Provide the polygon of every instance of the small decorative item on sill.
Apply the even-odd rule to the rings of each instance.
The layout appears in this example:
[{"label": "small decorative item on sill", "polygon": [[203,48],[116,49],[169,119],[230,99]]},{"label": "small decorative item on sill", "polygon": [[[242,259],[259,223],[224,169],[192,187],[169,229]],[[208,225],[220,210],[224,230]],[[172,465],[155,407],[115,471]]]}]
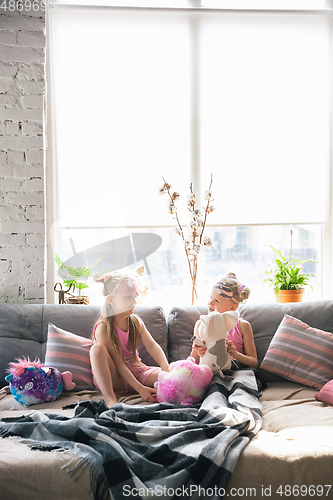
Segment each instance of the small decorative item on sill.
[{"label": "small decorative item on sill", "polygon": [[[83,296],[79,295],[77,296],[70,294],[68,294],[69,296],[70,297],[65,300],[65,304],[81,304],[88,305],[90,301],[90,298],[87,296]],[[74,287],[75,289],[75,286]]]},{"label": "small decorative item on sill", "polygon": [[[86,267],[81,267],[73,268],[65,265],[62,261],[58,255],[55,255],[54,260],[61,270],[66,273],[68,277],[62,278],[65,286],[69,287],[68,290],[62,290],[62,286],[59,282],[55,285],[54,290],[59,293],[59,303],[72,304],[88,304],[90,300],[87,296],[80,295],[82,290],[90,286],[85,282],[90,278],[92,269],[97,265],[100,261],[90,268]],[[75,289],[79,290],[79,295],[74,295],[69,292],[73,286],[73,293]],[[60,290],[56,289],[57,285],[60,285]],[[69,295],[69,298],[65,298],[65,294]],[[104,259],[102,256],[100,260]]]},{"label": "small decorative item on sill", "polygon": [[270,282],[270,285],[275,287],[274,288],[277,303],[297,302],[301,302],[305,291],[304,286],[308,285],[309,276],[315,276],[312,274],[306,274],[302,273],[302,265],[311,262],[317,262],[312,259],[300,260],[291,260],[292,248],[292,237],[293,235],[291,227],[290,232],[290,236],[291,240],[289,258],[288,260],[283,256],[281,252],[269,244],[270,248],[280,257],[275,260],[276,266],[275,268],[264,272],[267,274],[273,276],[265,279],[265,282]]},{"label": "small decorative item on sill", "polygon": [[164,183],[160,191],[161,195],[167,193],[169,198],[168,203],[169,212],[176,221],[177,225],[174,229],[174,233],[182,238],[190,275],[192,284],[192,305],[194,305],[195,300],[198,296],[196,286],[197,282],[198,262],[198,256],[203,247],[209,249],[213,249],[213,244],[211,238],[203,236],[206,224],[207,215],[216,209],[211,204],[212,200],[211,198],[212,174],[209,188],[204,194],[205,204],[203,208],[203,212],[195,207],[196,199],[196,195],[193,191],[192,182],[190,185],[190,193],[187,198],[187,207],[191,214],[191,219],[189,225],[189,232],[188,237],[185,236],[183,227],[180,222],[175,202],[180,198],[179,192],[171,192],[171,186],[163,179]]},{"label": "small decorative item on sill", "polygon": [[[73,293],[75,289],[75,285],[72,282],[67,290],[63,290],[61,283],[57,282],[54,287],[54,291],[58,293],[59,300],[59,304],[89,304],[90,300],[89,297],[80,295],[76,296],[70,293],[69,293],[73,286]],[[68,295],[68,298],[65,297],[65,295]]]},{"label": "small decorative item on sill", "polygon": [[58,293],[59,304],[64,304],[65,302],[65,295],[68,294],[71,289],[73,284],[71,283],[68,289],[63,291],[62,284],[58,282],[54,285],[54,291]]}]

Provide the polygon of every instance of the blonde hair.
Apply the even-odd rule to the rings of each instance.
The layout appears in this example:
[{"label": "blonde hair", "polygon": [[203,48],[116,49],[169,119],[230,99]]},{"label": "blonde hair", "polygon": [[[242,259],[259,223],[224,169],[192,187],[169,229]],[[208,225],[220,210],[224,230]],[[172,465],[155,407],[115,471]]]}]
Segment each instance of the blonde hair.
[{"label": "blonde hair", "polygon": [[230,295],[230,298],[238,303],[242,303],[249,297],[251,292],[250,288],[244,285],[239,281],[234,273],[231,272],[226,274],[226,276],[219,281],[214,287],[220,289],[222,284],[228,286],[232,294],[232,298]]},{"label": "blonde hair", "polygon": [[[115,294],[117,292],[119,285],[124,281],[136,279],[133,274],[127,273],[120,273],[116,271],[111,273],[100,275],[95,275],[92,280],[97,283],[103,283],[103,288],[102,292],[105,297],[111,294]],[[99,321],[104,318],[105,320],[109,339],[113,348],[118,354],[122,355],[117,336],[115,332],[114,315],[113,307],[106,298]],[[128,315],[129,333],[129,342],[132,352],[132,362],[137,362],[139,361],[136,354],[138,347],[139,339],[139,335],[141,324],[138,318],[134,315]]]},{"label": "blonde hair", "polygon": [[249,297],[251,292],[250,288],[244,285],[239,281],[234,273],[230,272],[224,277],[224,280],[228,285],[231,289],[233,293],[233,299],[240,303],[244,302]]}]

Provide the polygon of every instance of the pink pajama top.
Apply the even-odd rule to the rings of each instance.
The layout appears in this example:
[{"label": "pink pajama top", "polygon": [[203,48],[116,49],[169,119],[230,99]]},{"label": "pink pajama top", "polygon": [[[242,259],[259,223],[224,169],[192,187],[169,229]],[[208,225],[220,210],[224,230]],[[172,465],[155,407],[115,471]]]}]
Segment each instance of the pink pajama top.
[{"label": "pink pajama top", "polygon": [[[131,351],[127,348],[129,341],[129,331],[125,332],[115,325],[114,324],[114,328],[119,342],[119,346],[121,351],[122,356],[126,364],[131,364],[132,360],[132,355]],[[101,323],[106,323],[104,318],[103,318],[97,322],[94,328],[94,333],[93,331],[94,339],[94,343],[98,343],[97,342],[95,335],[96,330],[97,326]],[[138,351],[136,351],[136,355],[138,360],[141,361]]]},{"label": "pink pajama top", "polygon": [[227,340],[231,340],[233,343],[238,353],[244,354],[244,345],[242,333],[240,327],[239,321],[238,320],[236,327],[235,327],[227,332]]},{"label": "pink pajama top", "polygon": [[[132,361],[132,351],[128,349],[129,337],[129,331],[125,332],[115,325],[114,326],[115,332],[117,336],[119,343],[120,350],[125,363],[128,368],[133,374],[135,378],[139,380],[140,383],[144,384],[146,380],[150,373],[154,371],[159,369],[159,367],[153,366],[154,367],[149,367],[143,363],[140,358],[137,349],[136,354],[138,362],[134,363]],[[94,343],[97,343],[96,339],[95,334],[96,329],[99,323],[104,322],[105,324],[105,320],[103,317],[95,326],[93,335],[94,337]]]}]

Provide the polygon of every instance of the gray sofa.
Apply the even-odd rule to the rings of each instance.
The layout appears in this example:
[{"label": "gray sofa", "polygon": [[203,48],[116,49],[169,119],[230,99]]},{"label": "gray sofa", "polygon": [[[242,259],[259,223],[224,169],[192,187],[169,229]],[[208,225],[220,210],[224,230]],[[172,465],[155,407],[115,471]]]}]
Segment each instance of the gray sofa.
[{"label": "gray sofa", "polygon": [[[228,494],[237,498],[248,496],[279,498],[300,496],[304,498],[333,498],[332,473],[333,455],[333,406],[316,400],[314,396],[318,389],[292,382],[259,367],[257,374],[261,390],[260,402],[262,406],[263,422],[262,428],[242,452],[228,486]],[[95,306],[63,305],[28,305],[0,304],[0,418],[30,414],[33,410],[70,416],[74,413],[71,404],[88,399],[101,400],[101,394],[92,390],[63,394],[54,402],[27,408],[22,407],[10,394],[5,377],[9,362],[23,356],[37,357],[44,361],[49,323],[80,336],[90,338],[93,326],[100,314],[99,308]],[[74,482],[65,471],[69,453],[55,454],[32,450],[20,442],[0,438],[0,499],[69,500],[92,498],[87,489],[89,482],[88,471],[83,472]],[[297,318],[311,326],[329,332],[333,332],[333,301],[319,301],[310,303],[292,304],[246,305],[239,308],[241,316],[251,322],[260,364],[263,359],[270,343],[285,314]],[[194,325],[200,315],[207,313],[207,307],[174,307],[166,318],[161,307],[141,306],[135,309],[153,336],[160,344],[171,362],[188,356],[191,349],[191,339]],[[145,363],[154,364],[144,347],[140,345],[140,356]],[[132,396],[121,399],[127,404],[143,404],[139,397]]]}]

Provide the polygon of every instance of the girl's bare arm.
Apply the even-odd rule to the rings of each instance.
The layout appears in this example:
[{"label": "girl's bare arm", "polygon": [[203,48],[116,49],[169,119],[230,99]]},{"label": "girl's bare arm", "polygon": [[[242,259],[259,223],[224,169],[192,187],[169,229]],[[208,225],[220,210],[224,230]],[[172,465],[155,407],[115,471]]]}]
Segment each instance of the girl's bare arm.
[{"label": "girl's bare arm", "polygon": [[146,348],[147,351],[156,362],[160,366],[163,371],[169,371],[169,364],[167,359],[162,348],[153,338],[145,326],[143,322],[141,322],[141,331],[140,333],[142,342]]},{"label": "girl's bare arm", "polygon": [[241,363],[254,368],[258,368],[258,360],[257,353],[254,340],[252,328],[248,321],[240,319],[240,327],[242,334],[243,338],[244,350],[244,354],[237,352],[232,342],[227,340],[227,350],[228,354],[237,360]]}]

